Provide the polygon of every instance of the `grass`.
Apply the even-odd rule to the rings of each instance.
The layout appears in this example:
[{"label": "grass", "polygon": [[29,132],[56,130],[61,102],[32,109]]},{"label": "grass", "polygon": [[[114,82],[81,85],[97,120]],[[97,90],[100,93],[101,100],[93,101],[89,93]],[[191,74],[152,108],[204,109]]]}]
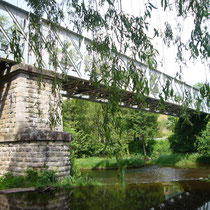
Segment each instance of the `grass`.
[{"label": "grass", "polygon": [[157,141],[154,146],[154,150],[152,156],[152,160],[148,161],[148,164],[153,165],[167,166],[183,168],[193,168],[198,167],[202,165],[210,165],[210,156],[205,156],[201,154],[197,153],[187,154],[175,154],[170,150],[170,146],[169,142],[165,140],[160,140],[162,141]]},{"label": "grass", "polygon": [[[76,164],[79,169],[113,169],[118,168],[118,164],[116,159],[114,158],[103,158],[95,157],[92,157],[88,158],[81,158],[76,160]],[[143,166],[144,162],[141,157],[136,156],[134,157],[127,157],[120,160],[119,163],[121,166],[130,167],[138,167]]]},{"label": "grass", "polygon": [[67,189],[75,187],[79,187],[94,186],[100,186],[104,184],[100,181],[101,180],[95,178],[91,178],[86,175],[81,175],[83,176],[75,177],[70,177],[70,176],[54,184],[53,187],[58,188]]},{"label": "grass", "polygon": [[158,157],[148,162],[148,164],[152,165],[169,166],[183,168],[195,168],[205,164],[208,165],[210,165],[210,157],[206,157],[201,155],[197,153],[193,153],[195,154],[169,154],[161,155]]}]

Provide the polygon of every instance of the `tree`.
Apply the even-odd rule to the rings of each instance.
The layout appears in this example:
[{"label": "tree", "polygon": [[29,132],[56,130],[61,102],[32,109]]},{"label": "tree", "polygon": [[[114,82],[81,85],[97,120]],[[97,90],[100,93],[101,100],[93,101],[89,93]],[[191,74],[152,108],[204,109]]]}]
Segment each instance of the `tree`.
[{"label": "tree", "polygon": [[198,152],[205,155],[209,155],[210,157],[210,122],[209,120],[205,130],[203,130],[200,136],[197,136],[197,142],[196,142],[197,144],[196,145],[198,149]]},{"label": "tree", "polygon": [[207,122],[208,122],[208,118],[209,117],[204,114],[199,116],[197,115],[191,116],[189,120],[190,121],[187,121],[183,118],[180,117],[175,126],[174,133],[173,135],[169,137],[170,146],[173,152],[178,153],[188,153],[197,152],[198,147],[197,146],[197,139],[201,134],[202,131],[205,130]]},{"label": "tree", "polygon": [[[56,37],[52,37],[47,43],[43,44],[41,25],[41,17],[46,16],[49,21],[49,26],[52,31],[57,30],[55,26],[63,21],[69,20],[69,25],[73,25],[79,33],[85,30],[93,32],[93,40],[88,48],[89,54],[93,56],[92,68],[90,70],[91,80],[96,86],[103,85],[105,89],[109,92],[108,105],[103,109],[106,121],[103,125],[107,143],[110,139],[111,129],[120,130],[122,126],[120,126],[120,110],[119,106],[121,102],[121,89],[130,90],[135,94],[132,98],[133,104],[138,105],[139,108],[144,108],[147,104],[146,98],[149,94],[149,83],[143,73],[143,69],[135,65],[135,60],[146,63],[150,66],[154,63],[155,56],[158,52],[153,45],[148,31],[154,31],[153,37],[161,37],[157,27],[147,24],[157,6],[149,0],[145,3],[144,12],[141,16],[137,17],[128,14],[122,10],[122,0],[106,0],[84,1],[72,0],[62,1],[60,5],[54,0],[27,0],[28,4],[32,9],[35,14],[31,14],[31,24],[30,43],[32,44],[37,55],[38,68],[43,68],[40,49],[47,46],[48,51],[53,50],[57,42]],[[172,26],[166,22],[165,26],[165,30],[162,37],[166,44],[172,43],[177,46],[177,59],[181,62],[185,62],[184,56],[184,50],[190,51],[191,58],[200,57],[207,60],[210,54],[209,47],[209,37],[208,28],[206,24],[209,18],[209,0],[190,0],[192,1],[182,0],[175,1],[169,0],[161,0],[161,6],[164,11],[171,10],[177,11],[177,17],[183,17],[184,20],[189,13],[195,25],[190,33],[190,40],[182,41],[181,36],[175,36]],[[130,56],[130,61],[128,67],[125,67],[121,58],[121,54],[126,54]],[[209,95],[209,88],[205,88],[201,98],[197,99],[200,101]],[[53,63],[55,70],[58,66],[56,52],[53,52]],[[161,103],[164,103],[164,97],[160,94]],[[64,17],[64,7],[66,12]]]},{"label": "tree", "polygon": [[75,153],[76,157],[93,156],[99,156],[104,148],[104,140],[102,139],[101,124],[102,113],[100,111],[101,107],[100,105],[85,101],[70,99],[72,100],[65,100],[63,104],[63,115],[64,131],[69,132],[72,136],[72,140],[71,145],[72,149]]},{"label": "tree", "polygon": [[[63,106],[63,117],[64,131],[69,132],[72,136],[72,140],[71,145],[72,149],[77,157],[90,156],[99,156],[108,155],[112,156],[116,154],[119,156],[129,154],[128,148],[132,152],[139,153],[144,152],[145,156],[149,153],[152,147],[150,144],[149,140],[151,140],[156,133],[157,129],[157,114],[148,113],[137,110],[133,110],[121,108],[120,113],[123,128],[124,132],[121,134],[115,128],[112,124],[106,126],[110,126],[111,133],[110,134],[110,141],[106,143],[106,135],[104,131],[103,123],[107,121],[103,118],[106,118],[106,112],[104,113],[102,108],[104,105],[100,104],[96,104],[91,102],[72,99],[70,100],[65,100]],[[105,147],[108,143],[109,147]]]},{"label": "tree", "polygon": [[158,115],[152,113],[142,112],[138,110],[123,110],[124,114],[124,118],[125,128],[130,139],[129,142],[129,146],[130,152],[135,153],[141,153],[142,149],[145,157],[147,156],[147,154],[152,152],[152,145],[151,141],[157,132],[158,125],[157,121]]}]

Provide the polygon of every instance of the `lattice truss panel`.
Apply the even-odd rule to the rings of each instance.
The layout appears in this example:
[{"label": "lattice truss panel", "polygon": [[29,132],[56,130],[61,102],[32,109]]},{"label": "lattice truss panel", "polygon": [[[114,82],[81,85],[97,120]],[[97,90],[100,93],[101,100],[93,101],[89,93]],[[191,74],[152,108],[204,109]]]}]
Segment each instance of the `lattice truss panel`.
[{"label": "lattice truss panel", "polygon": [[[41,29],[43,33],[42,40],[42,46],[40,53],[43,59],[43,69],[53,70],[53,56],[56,55],[57,61],[57,67],[56,72],[60,73],[63,72],[68,75],[68,81],[63,84],[64,95],[75,98],[80,98],[100,102],[107,102],[109,94],[101,87],[96,88],[91,85],[90,80],[89,71],[92,65],[92,60],[93,56],[89,55],[86,49],[88,45],[90,45],[91,40],[60,26],[53,32],[46,20],[43,19]],[[135,61],[135,63],[141,70],[141,74],[146,77],[149,87],[149,93],[146,97],[147,105],[144,109],[150,111],[173,115],[178,115],[180,110],[180,105],[186,104],[191,112],[197,108],[197,98],[201,98],[198,90],[182,82],[159,71],[150,69],[142,63]],[[30,33],[34,32],[32,27],[30,25],[30,14],[27,12],[19,8],[0,0],[0,16],[3,20],[0,26],[0,57],[1,61],[6,60],[14,61],[14,54],[11,53],[11,47],[15,47],[15,43],[19,45],[20,52],[15,52],[21,54],[21,60],[26,64],[37,66],[37,58],[35,55],[35,50],[30,41]],[[132,91],[132,84],[127,89],[122,91],[122,106],[125,106],[133,108],[142,108],[133,100]],[[128,68],[130,60],[126,55],[121,55],[120,61],[123,68]],[[210,111],[207,105],[207,98],[201,102],[201,111],[205,113],[210,113]],[[56,42],[53,51],[46,48],[48,42],[49,44],[52,37],[56,38]],[[167,102],[164,110],[160,111],[160,100],[161,98]],[[14,40],[14,29],[17,29],[16,40]],[[165,92],[170,93],[167,98]],[[94,54],[94,59],[97,59],[97,55]]]}]

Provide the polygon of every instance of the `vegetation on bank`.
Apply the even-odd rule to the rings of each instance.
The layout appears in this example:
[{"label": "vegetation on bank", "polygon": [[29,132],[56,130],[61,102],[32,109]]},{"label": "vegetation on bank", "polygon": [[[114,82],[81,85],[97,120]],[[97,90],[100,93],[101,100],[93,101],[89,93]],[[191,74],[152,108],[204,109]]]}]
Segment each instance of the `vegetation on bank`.
[{"label": "vegetation on bank", "polygon": [[[124,132],[121,133],[109,124],[112,131],[109,133],[111,141],[106,142],[106,134],[103,130],[104,117],[102,109],[102,105],[88,102],[83,102],[75,100],[69,100],[64,103],[63,114],[65,132],[66,131],[72,134],[70,161],[71,169],[69,177],[60,181],[53,170],[45,170],[41,172],[31,169],[27,169],[25,176],[13,176],[9,173],[0,178],[0,190],[9,188],[24,187],[47,188],[45,187],[69,188],[79,186],[87,186],[100,185],[101,181],[85,176],[81,176],[80,169],[117,169],[124,174],[124,168],[129,167],[141,167],[147,165],[155,165],[188,168],[197,167],[204,164],[210,166],[210,125],[209,118],[199,117],[188,122],[173,117],[169,117],[165,120],[158,121],[158,115],[142,112],[138,110],[131,110],[121,109],[121,120]],[[164,136],[163,131],[165,128],[172,134],[169,140],[153,140],[153,137]],[[197,128],[194,130],[195,124]]]},{"label": "vegetation on bank", "polygon": [[154,165],[165,166],[185,168],[194,168],[203,165],[210,165],[210,156],[208,155],[196,153],[188,154],[179,154],[181,153],[174,154],[171,150],[169,141],[165,140],[157,140],[159,141],[154,141],[152,154],[146,158],[142,155],[134,155],[129,157],[125,157],[120,160],[118,164],[117,160],[114,158],[102,158],[96,157],[82,158],[76,159],[76,166],[80,169],[104,169],[115,168],[119,165],[121,165],[125,167],[141,167],[147,165]]},{"label": "vegetation on bank", "polygon": [[[65,100],[63,104],[63,118],[64,130],[72,134],[71,149],[74,153],[76,158],[99,157],[97,158],[111,157],[111,159],[120,159],[127,157],[141,156],[150,157],[157,157],[157,152],[164,155],[164,150],[176,154],[178,153],[185,154],[197,153],[209,156],[210,146],[210,127],[209,116],[203,115],[188,116],[187,118],[164,117],[158,120],[159,117],[163,117],[156,114],[150,113],[137,110],[121,108],[119,111],[119,123],[120,129],[118,129],[112,124],[106,124],[106,118],[112,116],[106,116],[103,109],[105,105],[79,100],[72,99],[70,100]],[[158,137],[167,137],[169,140],[169,147],[162,148],[158,151],[158,146],[153,139]],[[111,160],[110,161],[111,167],[116,164]],[[106,129],[110,131],[109,133]]]},{"label": "vegetation on bank", "polygon": [[77,167],[80,169],[116,169],[120,166],[125,167],[129,167],[133,168],[142,166],[144,165],[144,161],[141,157],[135,156],[137,157],[129,157],[123,158],[118,161],[117,162],[116,158],[103,158],[95,157],[85,158],[81,158],[76,160]]},{"label": "vegetation on bank", "polygon": [[0,190],[2,190],[12,188],[22,188],[35,187],[33,188],[42,190],[49,187],[52,188],[68,188],[84,186],[96,186],[101,185],[101,184],[100,180],[99,180],[85,176],[78,175],[72,176],[67,177],[63,179],[59,179],[55,171],[51,170],[47,170],[47,169],[40,172],[36,170],[30,168],[25,171],[25,176],[14,176],[10,173],[5,174],[4,176],[0,177]]},{"label": "vegetation on bank", "polygon": [[[168,167],[189,168],[195,168],[201,166],[210,166],[210,156],[205,156],[198,153],[188,154],[171,154],[173,153],[169,154],[160,155],[156,157],[151,157],[145,158],[142,156],[137,156],[124,158],[120,160],[120,161],[124,167],[131,168],[147,166],[152,165],[164,166]],[[93,157],[89,158],[82,158],[77,160],[76,162],[78,166],[78,168],[83,170],[86,169],[116,169],[118,165],[117,161],[114,158],[110,159],[104,158]]]},{"label": "vegetation on bank", "polygon": [[86,175],[81,175],[80,169],[112,169],[130,167],[141,167],[147,165],[154,165],[175,167],[184,168],[191,168],[198,167],[202,165],[210,165],[210,156],[197,153],[189,154],[173,154],[170,149],[170,145],[169,141],[165,140],[157,140],[159,141],[154,141],[153,146],[152,154],[146,158],[142,155],[133,155],[129,157],[125,157],[117,161],[116,158],[110,158],[94,157],[82,158],[76,159],[74,153],[71,154],[71,171],[69,177],[61,180],[56,176],[56,172],[52,170],[46,170],[39,172],[33,169],[27,169],[24,176],[12,176],[9,172],[2,177],[0,177],[0,190],[11,188],[36,187],[34,189],[44,189],[48,187],[55,188],[69,188],[83,186],[95,186],[102,185],[102,181],[92,178],[91,178]]}]

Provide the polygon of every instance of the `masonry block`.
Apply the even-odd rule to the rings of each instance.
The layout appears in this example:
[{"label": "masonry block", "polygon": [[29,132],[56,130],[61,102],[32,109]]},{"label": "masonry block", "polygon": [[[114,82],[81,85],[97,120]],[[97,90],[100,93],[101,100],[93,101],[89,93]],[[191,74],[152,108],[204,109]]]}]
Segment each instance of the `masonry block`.
[{"label": "masonry block", "polygon": [[[40,72],[33,67],[21,64],[22,65],[15,65],[9,69],[5,69],[4,76],[0,77],[0,176],[10,171],[15,175],[23,175],[25,170],[30,167],[40,170],[47,168],[56,170],[59,176],[63,177],[69,174],[70,167],[69,163],[70,147],[70,135],[63,132],[63,127],[62,123],[58,124],[53,127],[51,126],[50,117],[55,116],[55,109],[60,117],[59,121],[62,122],[61,116],[61,96],[58,91],[52,95],[53,79],[54,79],[50,72],[46,72],[42,74],[43,79],[43,83],[39,84],[38,79]],[[55,153],[54,150],[63,152]]]}]

